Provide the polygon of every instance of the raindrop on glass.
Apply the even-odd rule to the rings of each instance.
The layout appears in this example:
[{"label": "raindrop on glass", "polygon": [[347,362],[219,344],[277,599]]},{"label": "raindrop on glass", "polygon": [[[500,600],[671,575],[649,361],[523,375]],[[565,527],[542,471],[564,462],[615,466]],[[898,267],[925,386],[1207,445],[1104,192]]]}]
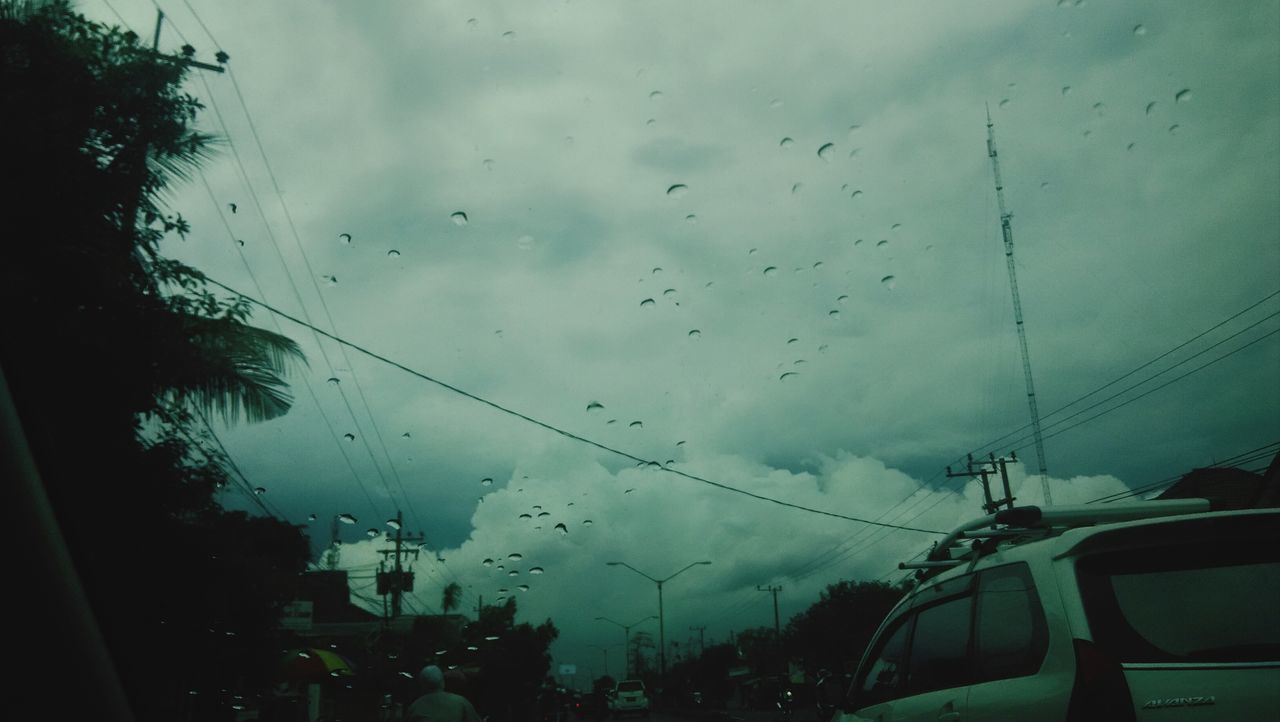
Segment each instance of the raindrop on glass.
[{"label": "raindrop on glass", "polygon": [[834,309],[828,312],[829,317],[834,318],[838,318],[840,315],[840,310]]},{"label": "raindrop on glass", "polygon": [[392,249],[387,252],[387,256],[393,258],[402,256],[401,254],[397,249]]},{"label": "raindrop on glass", "polygon": [[482,162],[482,166],[488,171],[492,171],[495,166],[495,161],[492,159],[484,159]]},{"label": "raindrop on glass", "polygon": [[540,518],[543,517],[549,516],[550,514],[549,512],[543,511],[544,512],[539,512],[537,516]]},{"label": "raindrop on glass", "polygon": [[385,522],[387,526],[395,530],[401,529],[401,522],[396,519],[389,519]]},{"label": "raindrop on glass", "polygon": [[638,420],[629,423],[629,428],[643,428],[643,422]]},{"label": "raindrop on glass", "polygon": [[1192,91],[1189,89],[1182,89],[1175,94],[1175,101],[1180,103],[1192,100]]},{"label": "raindrop on glass", "polygon": [[878,242],[877,241],[876,247],[882,247],[888,245],[888,243],[887,239],[883,239]]},{"label": "raindrop on glass", "polygon": [[518,561],[523,559],[523,555],[520,553],[512,553],[508,555],[508,559],[514,561]]},{"label": "raindrop on glass", "polygon": [[779,143],[780,147],[785,149],[790,148],[794,145],[794,140],[790,137],[783,137]]},{"label": "raindrop on glass", "polygon": [[696,224],[698,220],[697,216],[694,214],[690,214],[685,217],[685,222],[692,224]]},{"label": "raindrop on glass", "polygon": [[464,226],[468,224],[469,220],[467,214],[462,211],[453,212],[450,217],[454,224],[458,226]]},{"label": "raindrop on glass", "polygon": [[523,519],[532,519],[532,515],[528,513],[523,513],[518,516],[518,518]]},{"label": "raindrop on glass", "polygon": [[402,434],[402,438],[411,438],[411,436],[410,432],[405,432]]},{"label": "raindrop on glass", "polygon": [[511,41],[515,39],[516,35],[515,31],[506,31],[501,36],[504,41]]},{"label": "raindrop on glass", "polygon": [[650,92],[649,97],[652,100],[661,100],[664,96],[663,92],[658,90]]},{"label": "raindrop on glass", "polygon": [[356,437],[353,433],[347,432],[349,433],[344,434],[344,438],[349,441],[353,441]]},{"label": "raindrop on glass", "polygon": [[266,489],[263,487],[257,487],[253,490],[256,495],[260,495],[265,493]]},{"label": "raindrop on glass", "polygon": [[755,255],[758,251],[759,250],[755,248],[751,248],[748,252],[748,255]]},{"label": "raindrop on glass", "polygon": [[881,278],[881,283],[891,290],[893,290],[896,286],[896,280],[894,275],[888,275]]},{"label": "raindrop on glass", "polygon": [[509,577],[514,577],[519,575],[519,571],[517,570],[512,570],[507,572]]},{"label": "raindrop on glass", "polygon": [[787,344],[791,344],[798,343],[799,339],[794,337],[787,339]]},{"label": "raindrop on glass", "polygon": [[647,298],[642,300],[640,304],[642,308],[654,306],[655,302],[653,298]]},{"label": "raindrop on glass", "polygon": [[691,338],[700,338],[701,334],[701,331],[697,329],[693,329],[688,332],[688,336]]},{"label": "raindrop on glass", "polygon": [[790,378],[794,377],[798,375],[796,372],[786,372],[781,374],[779,378],[780,381],[785,381]]},{"label": "raindrop on glass", "polygon": [[337,286],[338,282],[337,277],[333,275],[329,275],[323,277],[329,287]]},{"label": "raindrop on glass", "polygon": [[676,446],[679,447],[683,446],[687,443],[685,440],[681,440],[676,443]]},{"label": "raindrop on glass", "polygon": [[775,109],[782,107],[784,102],[779,99],[775,98],[769,102],[769,107]]},{"label": "raindrop on glass", "polygon": [[663,295],[668,297],[673,295],[678,292],[673,288],[668,288],[663,291]]},{"label": "raindrop on glass", "polygon": [[836,299],[838,303],[845,304],[849,299],[849,295],[841,295]]},{"label": "raindrop on glass", "polygon": [[817,154],[819,158],[830,163],[835,151],[835,143],[828,142],[819,147]]},{"label": "raindrop on glass", "polygon": [[1143,36],[1147,34],[1147,30],[1145,26],[1141,24],[1133,26],[1132,32],[1134,36]]},{"label": "raindrop on glass", "polygon": [[1145,115],[1151,115],[1154,110],[1157,106],[1157,102],[1153,101],[1147,104],[1145,108]]},{"label": "raindrop on glass", "polygon": [[1072,91],[1072,87],[1068,85],[1061,87],[1061,95],[1065,97],[1069,95]]},{"label": "raindrop on glass", "polygon": [[493,478],[486,477],[481,480],[481,485],[487,487],[492,486],[493,482]]},{"label": "raindrop on glass", "polygon": [[1131,151],[1136,147],[1136,143],[1130,142],[1126,147],[1126,151]]},{"label": "raindrop on glass", "polygon": [[245,245],[245,241],[241,239],[237,239],[236,242],[239,247],[244,247]]},{"label": "raindrop on glass", "polygon": [[478,26],[479,22],[477,18],[471,17],[465,22],[470,28],[474,29]]},{"label": "raindrop on glass", "polygon": [[344,513],[337,516],[339,521],[346,524],[353,525],[357,523],[357,518],[349,513]]},{"label": "raindrop on glass", "polygon": [[534,247],[535,241],[533,237],[529,235],[523,235],[517,238],[516,243],[517,248],[521,250],[530,250]]},{"label": "raindrop on glass", "polygon": [[379,530],[375,528],[371,528],[366,531],[367,536],[370,538],[376,538],[379,534]]},{"label": "raindrop on glass", "polygon": [[793,184],[791,191],[792,194],[797,194],[803,187],[803,183],[798,182]]},{"label": "raindrop on glass", "polygon": [[856,199],[860,198],[863,194],[863,190],[856,190],[851,193],[851,199]]},{"label": "raindrop on glass", "polygon": [[767,277],[772,277],[777,275],[778,271],[777,267],[773,266],[767,266],[763,271],[763,275]]},{"label": "raindrop on glass", "polygon": [[339,234],[340,243],[344,245],[350,245],[352,241],[352,236],[348,233]]},{"label": "raindrop on glass", "polygon": [[583,520],[582,524],[585,526],[589,526],[593,525],[593,521],[590,519],[585,519],[587,520]]},{"label": "raindrop on glass", "polygon": [[593,413],[601,411],[604,409],[604,405],[596,401],[590,401],[585,410],[589,413]]},{"label": "raindrop on glass", "polygon": [[567,535],[567,526],[563,523],[557,523],[554,528],[561,536]]},{"label": "raindrop on glass", "polygon": [[902,224],[900,223],[894,223],[891,227],[891,231],[898,231],[902,228]]},{"label": "raindrop on glass", "polygon": [[483,567],[490,567],[494,564],[493,559],[489,558],[485,558],[482,562]]},{"label": "raindrop on glass", "polygon": [[666,191],[667,196],[675,198],[680,198],[685,196],[688,191],[687,185],[677,183],[677,184],[670,185]]},{"label": "raindrop on glass", "polygon": [[1169,134],[1176,134],[1180,127],[1179,124],[1172,124],[1168,129]]},{"label": "raindrop on glass", "polygon": [[540,575],[544,573],[544,569],[541,567],[536,567],[536,566],[529,569],[528,573],[532,575]]},{"label": "raindrop on glass", "polygon": [[308,516],[308,521],[309,521],[313,522],[317,520],[317,514],[313,513]]},{"label": "raindrop on glass", "polygon": [[335,386],[339,385],[340,381],[337,377],[331,377],[327,379],[327,383],[331,385]]},{"label": "raindrop on glass", "polygon": [[526,592],[530,589],[529,585],[528,585],[520,584],[522,585],[517,585],[517,589],[522,592]]}]

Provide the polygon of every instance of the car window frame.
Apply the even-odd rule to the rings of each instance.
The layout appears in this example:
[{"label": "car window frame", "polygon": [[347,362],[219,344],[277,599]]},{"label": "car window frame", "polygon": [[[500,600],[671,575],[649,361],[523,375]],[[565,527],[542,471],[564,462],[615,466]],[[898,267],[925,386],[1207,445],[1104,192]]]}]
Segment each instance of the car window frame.
[{"label": "car window frame", "polygon": [[[972,660],[975,679],[970,683],[975,684],[1031,676],[1039,672],[1048,653],[1050,631],[1042,600],[1029,564],[1025,560],[991,567],[980,571],[975,585],[971,643]],[[1014,674],[993,674],[989,673],[979,652],[982,639],[980,622],[983,614],[983,586],[985,580],[998,573],[1003,574],[1013,570],[1025,582],[1029,605],[1032,615],[1030,657]]]}]

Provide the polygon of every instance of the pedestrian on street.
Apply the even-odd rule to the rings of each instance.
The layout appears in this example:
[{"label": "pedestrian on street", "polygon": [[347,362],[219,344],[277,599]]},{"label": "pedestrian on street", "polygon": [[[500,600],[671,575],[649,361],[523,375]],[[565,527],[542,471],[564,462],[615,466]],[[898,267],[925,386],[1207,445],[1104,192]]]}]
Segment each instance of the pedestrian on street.
[{"label": "pedestrian on street", "polygon": [[424,694],[415,700],[408,708],[406,719],[410,722],[481,722],[481,719],[471,703],[462,696],[445,691],[444,675],[437,665],[428,665],[422,669],[417,678],[424,690]]}]

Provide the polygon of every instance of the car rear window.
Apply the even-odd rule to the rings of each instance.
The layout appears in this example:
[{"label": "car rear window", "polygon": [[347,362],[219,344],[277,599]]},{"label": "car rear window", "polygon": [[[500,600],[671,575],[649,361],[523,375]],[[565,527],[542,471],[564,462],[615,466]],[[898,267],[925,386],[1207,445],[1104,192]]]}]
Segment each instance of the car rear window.
[{"label": "car rear window", "polygon": [[633,692],[644,691],[643,683],[638,681],[629,681],[627,682],[623,682],[618,685],[618,690],[622,692]]},{"label": "car rear window", "polygon": [[1280,660],[1280,614],[1258,613],[1258,609],[1280,606],[1280,549],[1270,545],[1248,547],[1237,544],[1208,544],[1193,548],[1185,546],[1139,550],[1100,555],[1080,560],[1077,571],[1086,613],[1095,642],[1120,662],[1256,662]]}]

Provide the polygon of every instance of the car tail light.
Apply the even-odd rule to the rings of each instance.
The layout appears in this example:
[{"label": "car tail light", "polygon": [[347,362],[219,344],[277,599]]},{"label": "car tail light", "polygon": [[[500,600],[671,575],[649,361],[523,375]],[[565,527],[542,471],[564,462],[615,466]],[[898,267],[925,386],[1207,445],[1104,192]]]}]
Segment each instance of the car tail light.
[{"label": "car tail light", "polygon": [[1080,639],[1073,639],[1076,662],[1075,678],[1067,714],[1067,722],[1083,722],[1091,720],[1112,720],[1118,722],[1135,721],[1136,717],[1130,691],[1121,665],[1092,642]]}]

